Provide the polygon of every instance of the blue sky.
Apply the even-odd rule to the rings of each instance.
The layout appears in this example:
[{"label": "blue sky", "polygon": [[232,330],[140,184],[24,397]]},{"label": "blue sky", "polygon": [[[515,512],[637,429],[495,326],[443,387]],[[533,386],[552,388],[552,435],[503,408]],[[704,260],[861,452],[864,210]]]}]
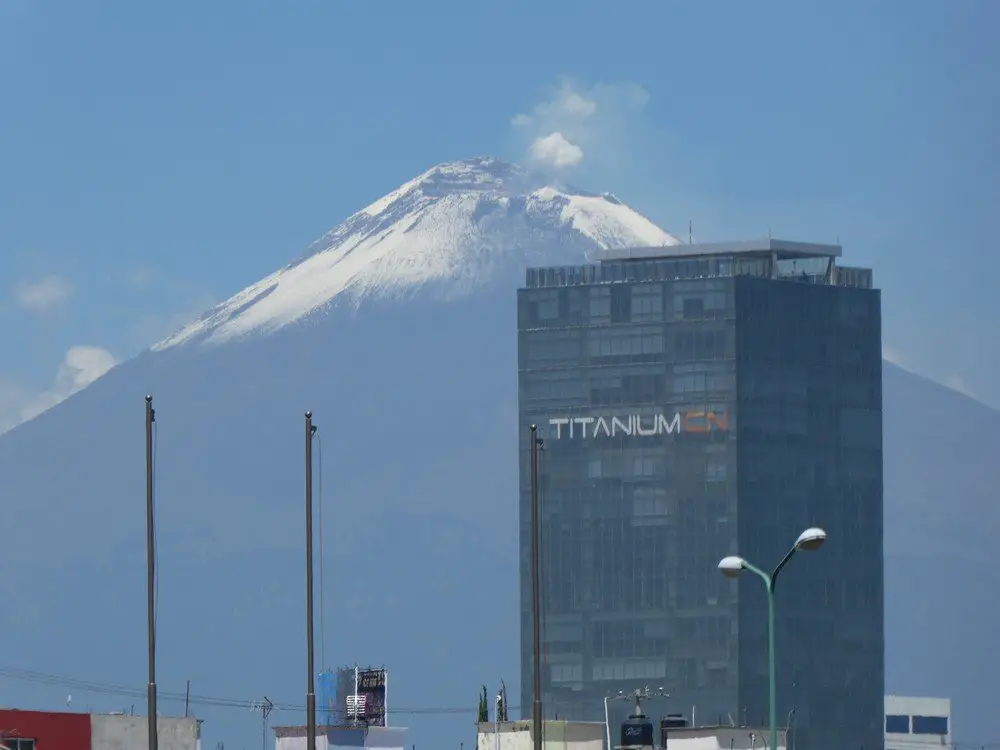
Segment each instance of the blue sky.
[{"label": "blue sky", "polygon": [[[111,0],[2,0],[0,12],[0,428],[76,389],[113,361],[133,355],[206,307],[284,264],[347,215],[436,163],[485,153],[522,160],[533,137],[547,134],[511,124],[523,112],[579,145],[584,157],[567,178],[584,188],[612,192],[681,237],[692,219],[696,241],[775,236],[845,243],[845,263],[872,264],[884,296],[884,341],[888,356],[905,366],[1000,407],[998,305],[994,292],[1000,269],[992,218],[1000,191],[998,74],[1000,6],[995,0],[686,1],[498,3],[219,0],[158,5]],[[574,95],[594,109],[586,122],[575,121],[557,106]]]}]

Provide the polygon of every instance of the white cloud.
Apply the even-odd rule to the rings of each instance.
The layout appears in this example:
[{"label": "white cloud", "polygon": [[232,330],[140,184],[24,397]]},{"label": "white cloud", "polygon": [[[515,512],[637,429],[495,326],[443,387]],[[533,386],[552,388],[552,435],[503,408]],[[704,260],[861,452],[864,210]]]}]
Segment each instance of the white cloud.
[{"label": "white cloud", "polygon": [[954,374],[945,379],[944,385],[967,396],[974,399],[979,400],[979,396],[974,391],[962,375]]},{"label": "white cloud", "polygon": [[15,299],[21,307],[35,313],[44,313],[58,307],[67,301],[72,294],[73,288],[69,281],[57,276],[49,276],[34,282],[21,282],[15,288]]},{"label": "white cloud", "polygon": [[578,165],[583,159],[583,152],[580,147],[570,142],[560,132],[554,132],[546,136],[540,137],[533,142],[530,149],[531,159],[536,162],[559,168],[569,167]]},{"label": "white cloud", "polygon": [[884,359],[896,365],[905,369],[908,369],[905,363],[905,361],[901,353],[895,348],[889,345],[883,344],[883,350],[882,354]]},{"label": "white cloud", "polygon": [[648,94],[642,87],[635,83],[613,84],[599,84],[586,88],[565,77],[554,88],[546,99],[534,106],[530,112],[516,115],[511,121],[515,137],[532,161],[540,165],[561,169],[579,166],[584,160],[585,153],[588,160],[593,156],[604,161],[611,160],[627,146],[628,130],[626,121],[640,112],[648,101]]},{"label": "white cloud", "polygon": [[916,361],[902,353],[897,349],[889,345],[883,344],[883,358],[887,361],[904,369],[971,398],[994,408],[998,408],[973,387],[965,376],[955,373],[946,376],[938,369],[921,361]]},{"label": "white cloud", "polygon": [[562,108],[567,114],[585,119],[593,115],[597,107],[595,100],[587,99],[572,90],[564,93],[559,103]]},{"label": "white cloud", "polygon": [[8,380],[0,380],[0,434],[9,429],[42,413],[85,387],[103,375],[117,363],[114,356],[105,348],[89,345],[76,345],[68,350],[58,368],[51,387],[40,391],[30,389]]},{"label": "white cloud", "polygon": [[58,385],[74,392],[85,387],[111,369],[116,363],[114,356],[107,350],[101,347],[85,345],[77,345],[68,350],[58,370],[56,381]]},{"label": "white cloud", "polygon": [[560,122],[565,123],[567,119],[585,120],[593,116],[598,109],[598,103],[594,94],[599,94],[607,88],[603,85],[596,86],[589,92],[582,94],[570,79],[563,78],[548,100],[541,102],[534,107],[531,114],[519,114],[513,118],[512,124],[523,127],[538,124],[544,128],[547,123]]}]

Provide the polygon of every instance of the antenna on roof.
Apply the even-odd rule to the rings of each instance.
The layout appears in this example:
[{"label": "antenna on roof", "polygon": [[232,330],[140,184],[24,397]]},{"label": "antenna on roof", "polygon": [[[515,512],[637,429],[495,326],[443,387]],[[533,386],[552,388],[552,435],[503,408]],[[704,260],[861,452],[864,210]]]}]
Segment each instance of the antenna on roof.
[{"label": "antenna on roof", "polygon": [[692,244],[692,220],[689,219],[688,236],[688,245]]}]

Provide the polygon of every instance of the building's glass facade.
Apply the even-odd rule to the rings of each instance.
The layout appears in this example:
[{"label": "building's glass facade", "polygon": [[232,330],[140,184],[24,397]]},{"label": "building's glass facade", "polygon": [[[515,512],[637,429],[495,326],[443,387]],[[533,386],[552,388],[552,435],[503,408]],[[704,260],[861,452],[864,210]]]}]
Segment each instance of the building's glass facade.
[{"label": "building's glass facade", "polygon": [[673,696],[666,706],[648,705],[651,713],[681,712],[699,724],[767,724],[767,610],[763,583],[753,575],[731,582],[716,570],[720,558],[736,553],[769,570],[806,526],[819,525],[828,531],[827,545],[790,562],[777,585],[778,723],[791,723],[791,740],[802,749],[833,747],[848,738],[859,746],[877,747],[883,735],[883,674],[880,297],[866,269],[836,268],[829,255],[769,241],[763,250],[715,248],[690,257],[628,258],[575,268],[531,269],[518,298],[521,491],[522,714],[531,715],[531,673],[529,425],[535,422],[544,441],[540,482],[541,527],[543,706],[546,718],[603,720],[605,696],[638,687],[663,688]]}]

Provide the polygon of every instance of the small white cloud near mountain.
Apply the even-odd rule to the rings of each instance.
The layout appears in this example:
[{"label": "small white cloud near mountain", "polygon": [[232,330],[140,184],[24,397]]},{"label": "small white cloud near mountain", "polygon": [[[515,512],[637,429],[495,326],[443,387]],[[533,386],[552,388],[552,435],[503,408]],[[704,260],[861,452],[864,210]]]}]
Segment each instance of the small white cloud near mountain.
[{"label": "small white cloud near mountain", "polygon": [[51,387],[40,390],[27,387],[13,381],[0,379],[0,434],[40,414],[81,390],[111,369],[116,363],[115,357],[107,350],[101,347],[89,345],[77,345],[70,348],[59,365]]},{"label": "small white cloud near mountain", "polygon": [[15,300],[19,307],[33,313],[45,313],[57,308],[64,304],[72,296],[73,286],[69,281],[59,276],[49,276],[33,281],[23,281],[17,284],[14,290]]},{"label": "small white cloud near mountain", "polygon": [[536,139],[531,146],[531,156],[533,161],[558,168],[575,166],[583,160],[583,150],[566,140],[564,136],[557,131],[546,136]]},{"label": "small white cloud near mountain", "polygon": [[568,78],[562,78],[545,99],[534,106],[529,113],[521,113],[512,118],[511,123],[516,138],[520,141],[532,163],[557,171],[579,167],[591,153],[597,153],[606,158],[614,154],[625,131],[622,123],[641,112],[649,98],[644,88],[637,83],[601,84],[584,87]]}]

